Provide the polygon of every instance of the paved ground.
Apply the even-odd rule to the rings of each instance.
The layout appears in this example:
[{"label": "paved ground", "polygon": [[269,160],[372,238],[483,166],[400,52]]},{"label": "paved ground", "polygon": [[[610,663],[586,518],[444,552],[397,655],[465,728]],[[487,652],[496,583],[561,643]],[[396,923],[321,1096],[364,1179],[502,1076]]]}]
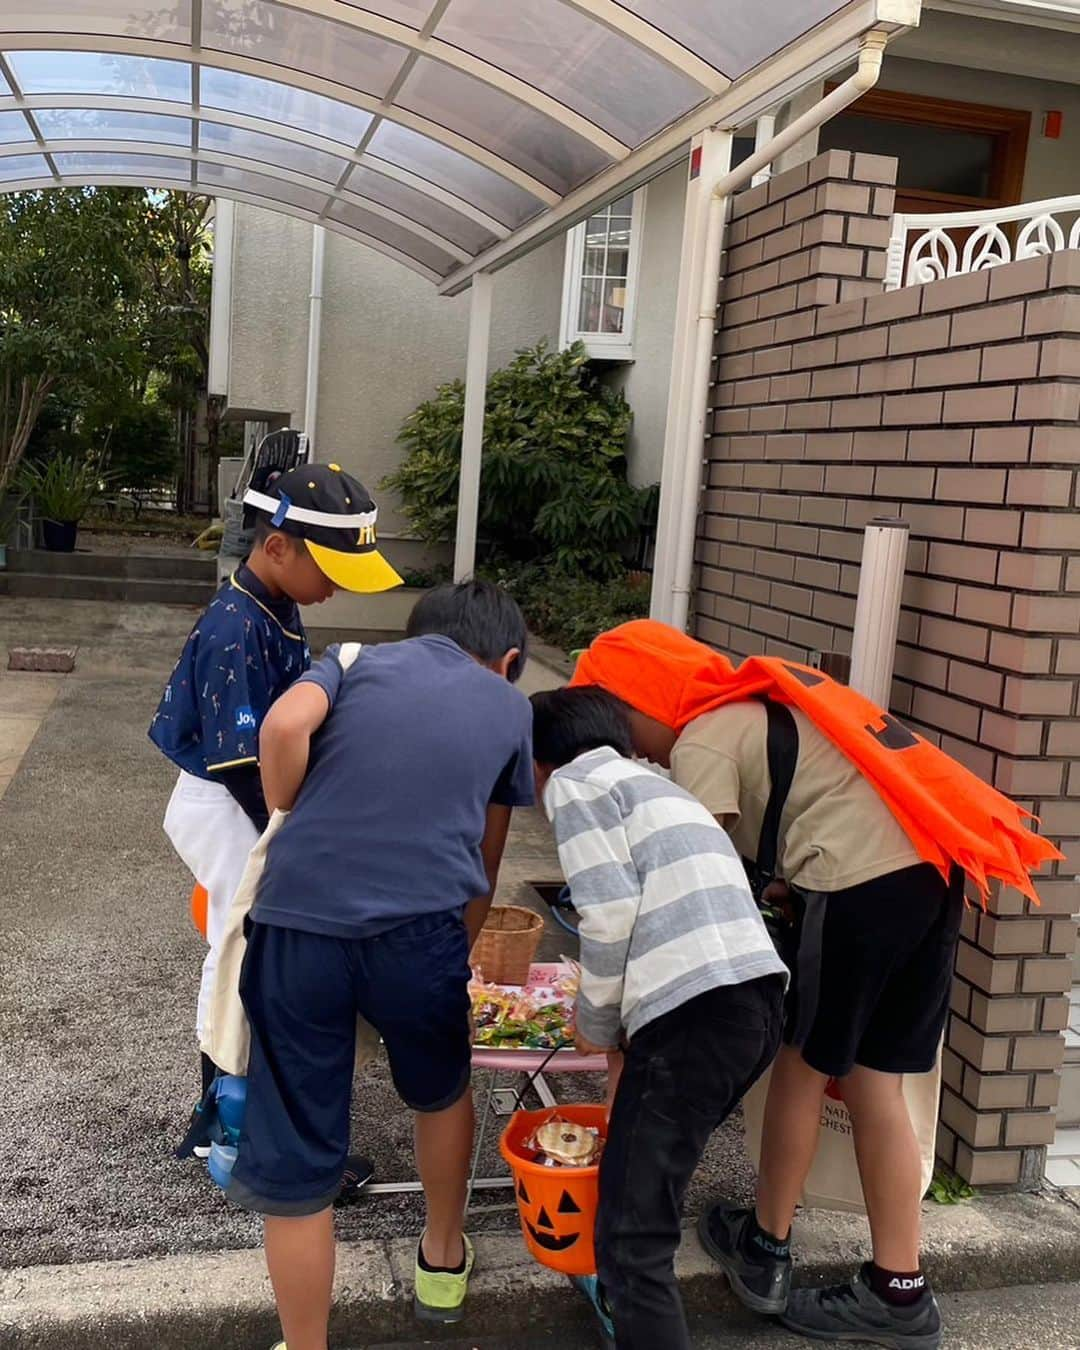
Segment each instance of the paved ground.
[{"label": "paved ground", "polygon": [[[21,642],[78,642],[80,650],[76,674],[62,681],[0,804],[0,1042],[0,1264],[11,1267],[253,1246],[258,1240],[257,1222],[228,1208],[196,1163],[177,1164],[170,1155],[195,1096],[196,1061],[190,1028],[202,947],[185,914],[190,882],[159,827],[174,774],[145,738],[146,725],[193,614],[180,608],[0,600],[0,706],[13,689],[3,648]],[[411,1177],[411,1119],[397,1102],[383,1065],[377,1065],[356,1084],[353,1142],[373,1157],[383,1180]],[[504,869],[502,898],[522,901],[528,880],[557,878],[547,827],[535,813],[520,815]],[[416,1198],[378,1197],[341,1216],[342,1238],[377,1238],[420,1232],[420,1204]],[[691,1210],[716,1190],[744,1196],[751,1182],[736,1123],[719,1133],[691,1193]],[[473,1228],[513,1226],[513,1212],[503,1209],[472,1221]],[[599,1090],[576,1079],[564,1079],[574,1097]],[[567,940],[554,932],[546,951],[557,956]],[[484,1170],[498,1168],[492,1149]]]},{"label": "paved ground", "polygon": [[[940,1301],[946,1327],[945,1350],[1076,1350],[1080,1345],[1080,1285],[1064,1284],[941,1296]],[[721,1319],[696,1318],[692,1325],[694,1350],[805,1350],[813,1344],[772,1324],[746,1315],[730,1314]],[[481,1338],[438,1343],[441,1350],[595,1350],[598,1341],[586,1330],[575,1336],[563,1327],[546,1334],[537,1327],[534,1335],[510,1340]],[[399,1341],[395,1346],[368,1346],[364,1350],[419,1350],[433,1342],[416,1341],[408,1345]]]}]

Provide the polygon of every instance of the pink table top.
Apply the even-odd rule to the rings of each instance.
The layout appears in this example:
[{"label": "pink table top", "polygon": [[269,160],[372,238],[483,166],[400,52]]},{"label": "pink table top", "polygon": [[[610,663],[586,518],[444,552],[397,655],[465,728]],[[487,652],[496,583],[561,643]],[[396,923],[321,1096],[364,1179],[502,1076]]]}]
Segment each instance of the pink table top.
[{"label": "pink table top", "polygon": [[[501,1050],[484,1047],[473,1047],[472,1062],[476,1068],[513,1071],[531,1074],[539,1070],[551,1052],[544,1050]],[[607,1072],[607,1059],[605,1055],[581,1056],[572,1048],[556,1051],[542,1071],[546,1073]]]}]

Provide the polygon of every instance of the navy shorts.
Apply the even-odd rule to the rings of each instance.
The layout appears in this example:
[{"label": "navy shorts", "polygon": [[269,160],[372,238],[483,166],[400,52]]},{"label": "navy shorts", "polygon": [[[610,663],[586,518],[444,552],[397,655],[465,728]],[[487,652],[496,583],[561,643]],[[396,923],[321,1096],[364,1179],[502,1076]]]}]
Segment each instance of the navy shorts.
[{"label": "navy shorts", "polygon": [[460,911],[419,917],[370,938],[344,939],[255,923],[250,930],[239,990],[252,1028],[245,1126],[228,1196],[244,1208],[271,1215],[304,1215],[320,1212],[333,1202],[341,1183],[349,1144],[357,1014],[365,1018],[383,1038],[395,1087],[405,1103],[416,1111],[435,1112],[453,1105],[470,1086],[471,1064],[468,940]]}]

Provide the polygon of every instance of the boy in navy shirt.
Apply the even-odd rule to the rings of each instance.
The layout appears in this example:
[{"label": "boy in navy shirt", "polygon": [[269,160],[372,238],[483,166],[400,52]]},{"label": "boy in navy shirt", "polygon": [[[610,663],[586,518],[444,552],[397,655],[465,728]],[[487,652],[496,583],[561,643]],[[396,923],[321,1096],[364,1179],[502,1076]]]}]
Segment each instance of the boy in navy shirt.
[{"label": "boy in navy shirt", "polygon": [[473,1256],[462,1226],[473,1131],[469,951],[489,908],[513,807],[534,801],[530,705],[513,686],[525,660],[526,626],[513,598],[486,582],[438,588],[416,605],[405,641],[365,649],[345,670],[333,650],[274,705],[261,731],[261,768],[267,805],[289,813],[270,841],[254,904],[240,988],[251,1031],[246,1121],[229,1189],[231,1199],[264,1215],[267,1259],[288,1350],[326,1350],[334,1261],[332,1205],[347,1154],[357,1013],[382,1035],[397,1092],[416,1113],[416,1159],[427,1202],[427,1226],[417,1249],[415,1309],[419,1317],[447,1323],[461,1318]]},{"label": "boy in navy shirt", "polygon": [[[303,465],[279,477],[265,492],[248,490],[243,501],[255,518],[255,541],[249,557],[221,587],[189,635],[149,729],[150,738],[181,771],[163,821],[167,835],[196,880],[208,892],[206,953],[195,1022],[200,1046],[226,917],[250,850],[268,822],[259,776],[259,733],[270,706],[311,664],[298,606],[323,602],[338,588],[371,592],[400,584],[400,579],[375,549],[375,506],[363,486],[333,465]],[[202,1056],[203,1093],[216,1072],[206,1054]]]}]

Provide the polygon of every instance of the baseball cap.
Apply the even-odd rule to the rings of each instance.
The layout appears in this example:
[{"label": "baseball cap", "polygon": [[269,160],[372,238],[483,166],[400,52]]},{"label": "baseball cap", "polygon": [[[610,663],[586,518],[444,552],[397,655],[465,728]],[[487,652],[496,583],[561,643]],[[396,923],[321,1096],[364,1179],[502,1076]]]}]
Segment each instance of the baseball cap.
[{"label": "baseball cap", "polygon": [[324,575],[338,586],[352,592],[376,593],[403,584],[400,576],[376,548],[377,507],[362,484],[335,464],[303,464],[279,476],[263,492],[249,487],[242,498],[245,506],[269,515],[271,526],[304,541],[306,548]]}]

